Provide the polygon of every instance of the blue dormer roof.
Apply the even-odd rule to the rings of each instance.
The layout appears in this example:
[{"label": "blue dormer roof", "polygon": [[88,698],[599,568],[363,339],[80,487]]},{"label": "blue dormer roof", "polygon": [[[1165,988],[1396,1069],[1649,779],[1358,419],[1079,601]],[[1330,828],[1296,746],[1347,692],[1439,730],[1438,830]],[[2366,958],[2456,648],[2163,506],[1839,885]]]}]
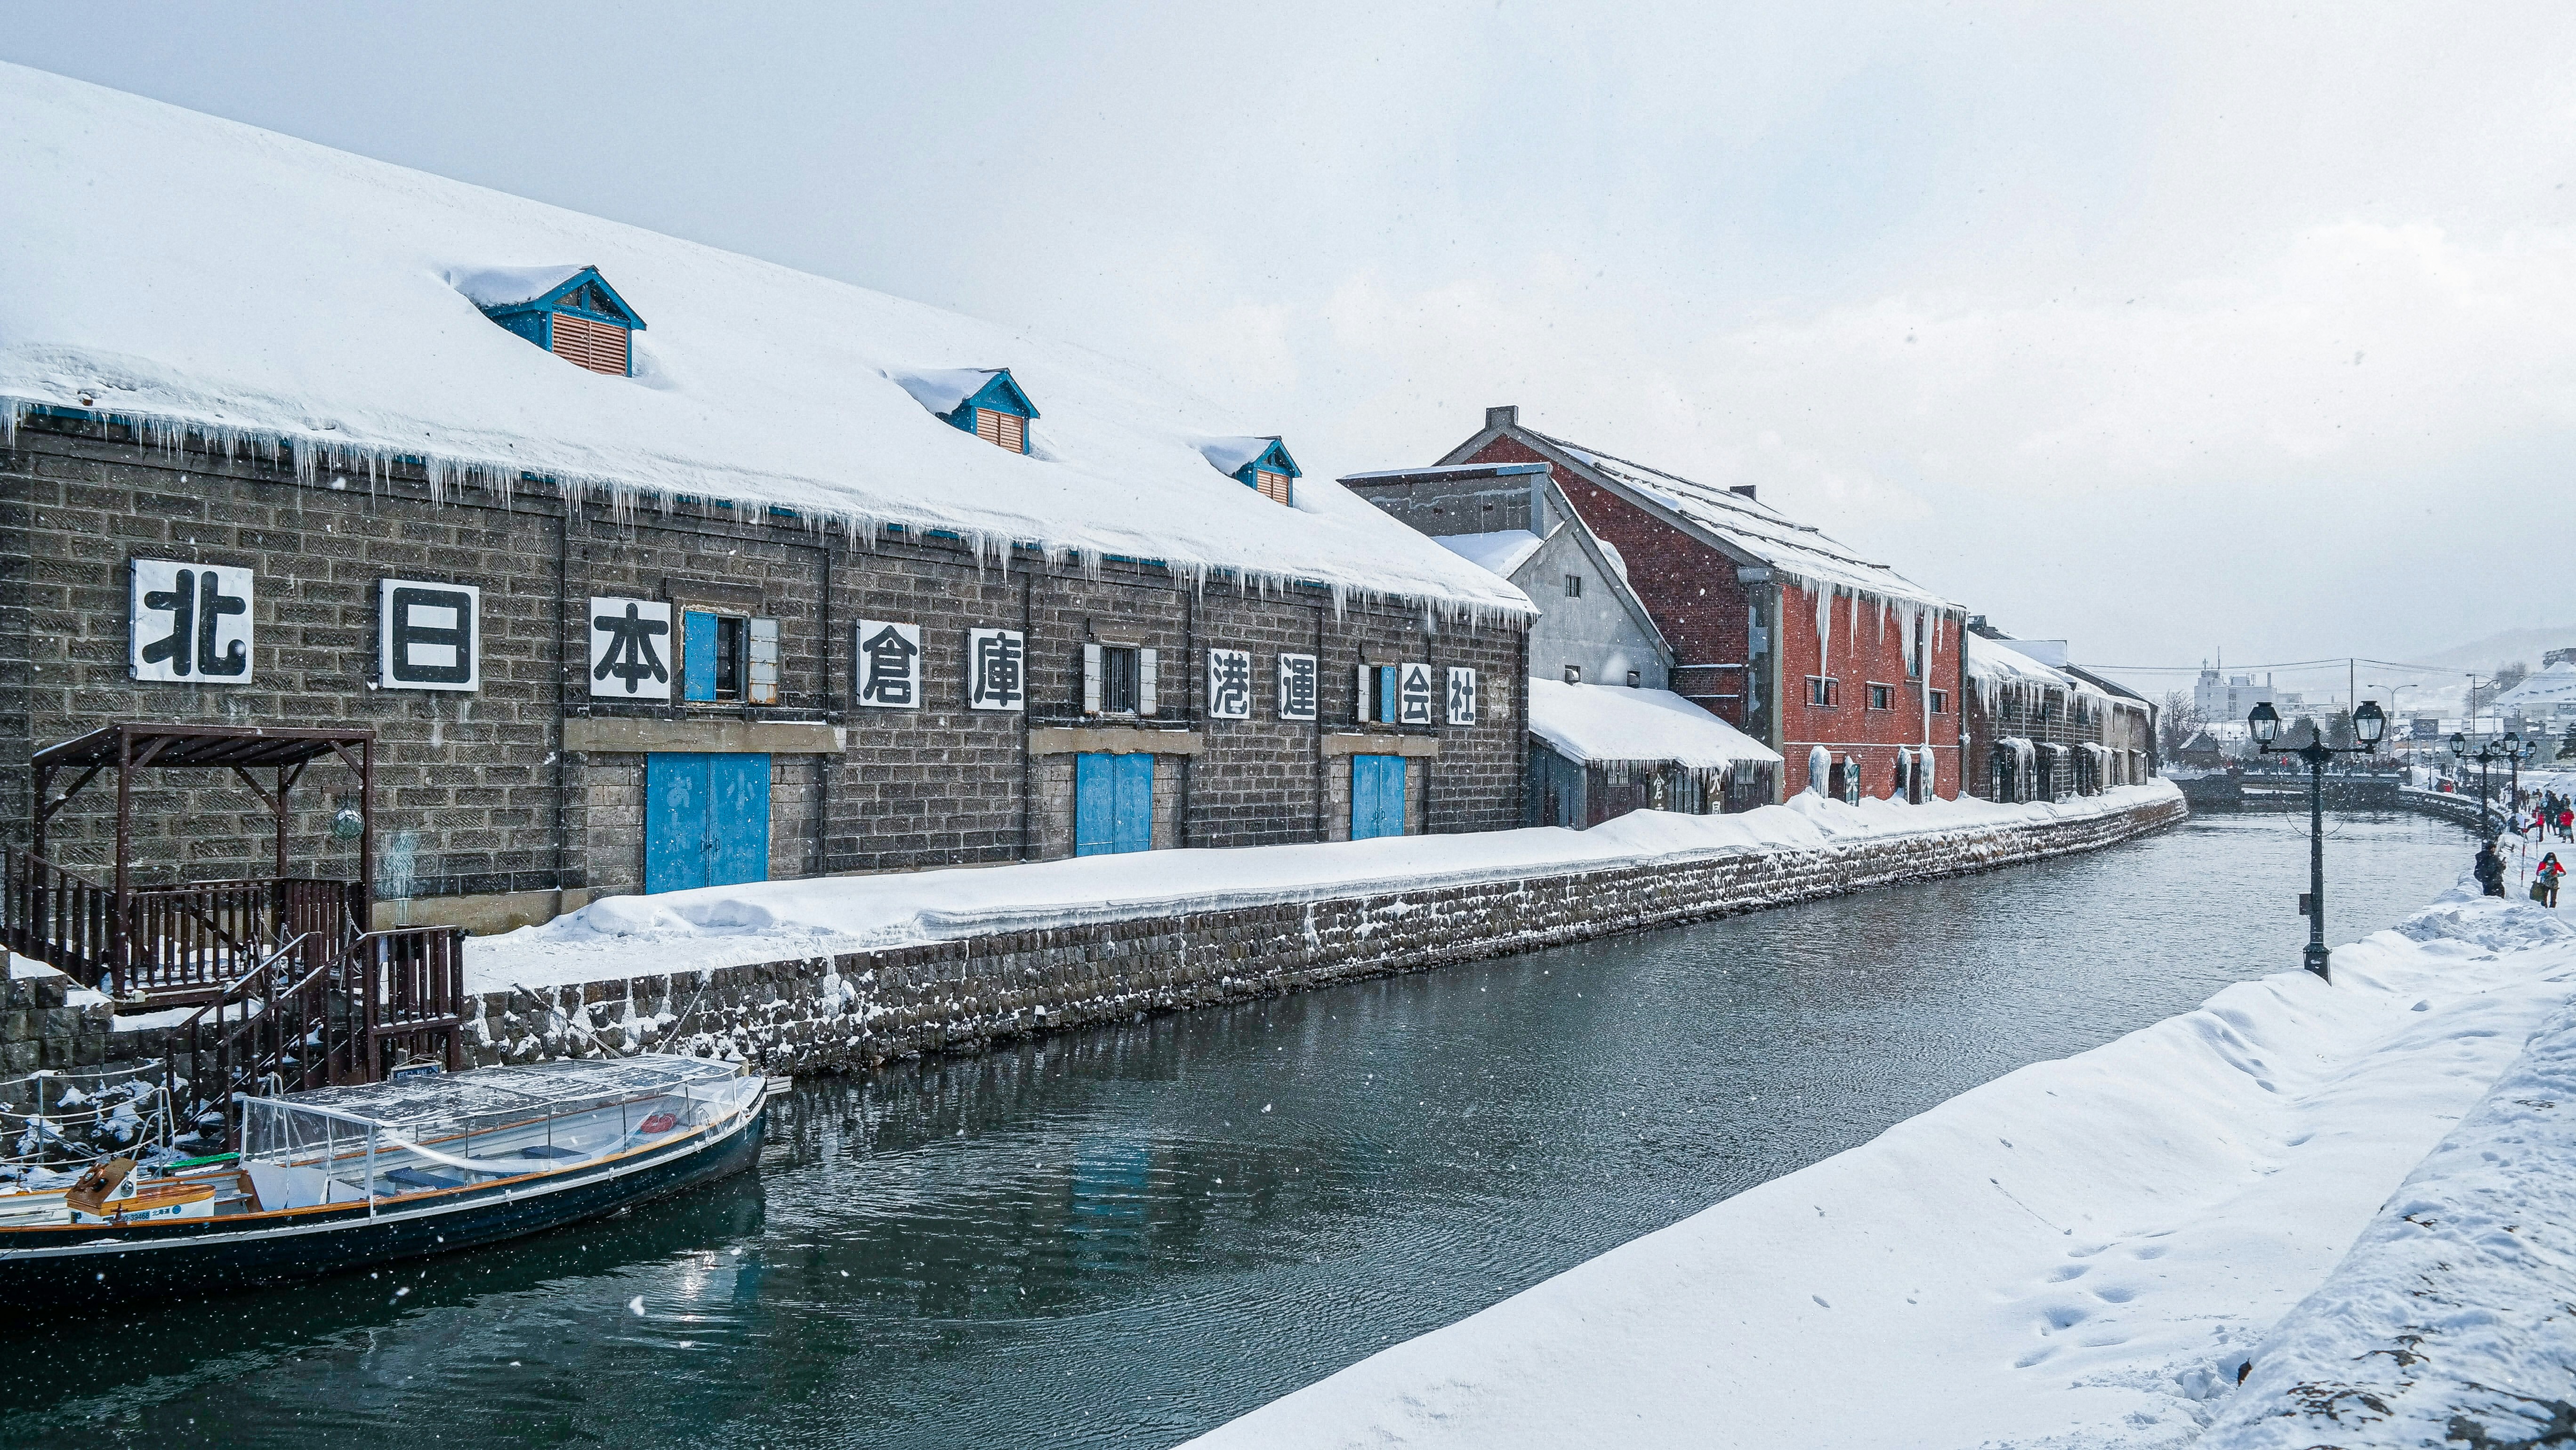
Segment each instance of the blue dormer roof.
[{"label": "blue dormer roof", "polygon": [[450,283],[496,323],[533,344],[591,371],[632,376],[634,360],[631,334],[647,325],[593,266],[584,265],[483,269],[449,274]]},{"label": "blue dormer roof", "polygon": [[509,318],[536,313],[569,313],[632,331],[645,329],[647,325],[595,268],[588,265],[560,265],[540,267],[480,269],[451,275],[452,284],[487,315],[506,324]]},{"label": "blue dormer roof", "polygon": [[[1041,415],[1007,368],[956,368],[922,370],[888,375],[931,414],[967,433],[983,432],[1007,448],[1029,452],[1026,424]],[[1002,415],[1020,420],[997,429],[979,428],[978,412]]]},{"label": "blue dormer roof", "polygon": [[[1278,437],[1251,436],[1206,438],[1199,441],[1199,450],[1210,465],[1248,487],[1261,488],[1259,473],[1275,473],[1293,481],[1303,474]],[[1275,501],[1288,504],[1289,498],[1282,494]]]}]

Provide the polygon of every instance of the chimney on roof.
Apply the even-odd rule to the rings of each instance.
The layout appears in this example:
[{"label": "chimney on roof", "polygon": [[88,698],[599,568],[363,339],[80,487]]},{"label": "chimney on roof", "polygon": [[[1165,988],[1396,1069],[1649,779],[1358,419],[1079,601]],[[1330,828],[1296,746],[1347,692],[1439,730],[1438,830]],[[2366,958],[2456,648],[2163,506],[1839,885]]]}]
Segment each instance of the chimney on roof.
[{"label": "chimney on roof", "polygon": [[1485,425],[1487,429],[1496,430],[1517,428],[1517,405],[1504,405],[1486,408]]},{"label": "chimney on roof", "polygon": [[1729,492],[1742,496],[1749,500],[1757,500],[1757,486],[1748,484],[1731,486]]}]

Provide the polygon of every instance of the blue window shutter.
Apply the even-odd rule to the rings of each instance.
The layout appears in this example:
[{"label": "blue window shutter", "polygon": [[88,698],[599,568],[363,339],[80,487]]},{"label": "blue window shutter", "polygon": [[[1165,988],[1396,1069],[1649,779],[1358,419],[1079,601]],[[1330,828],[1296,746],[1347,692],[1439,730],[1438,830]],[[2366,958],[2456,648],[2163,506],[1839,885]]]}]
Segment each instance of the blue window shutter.
[{"label": "blue window shutter", "polygon": [[1376,719],[1385,723],[1395,723],[1401,720],[1399,696],[1399,671],[1397,667],[1383,666],[1377,668],[1379,706]]},{"label": "blue window shutter", "polygon": [[1109,853],[1115,846],[1115,785],[1112,764],[1114,757],[1106,753],[1083,753],[1076,756],[1075,809],[1075,855],[1080,856]]},{"label": "blue window shutter", "polygon": [[711,701],[716,700],[717,617],[711,613],[684,610],[682,656],[685,699],[691,701]]}]

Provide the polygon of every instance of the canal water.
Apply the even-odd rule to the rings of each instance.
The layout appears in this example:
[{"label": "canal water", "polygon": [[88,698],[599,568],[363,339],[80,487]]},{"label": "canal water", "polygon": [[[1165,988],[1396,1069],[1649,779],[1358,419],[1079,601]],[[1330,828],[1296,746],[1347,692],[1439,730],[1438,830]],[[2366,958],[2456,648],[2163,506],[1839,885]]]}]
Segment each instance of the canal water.
[{"label": "canal water", "polygon": [[[2023,1064],[2077,1052],[2191,1006],[2228,982],[2294,967],[2304,940],[2305,818],[2221,814],[2093,855],[1125,1026],[803,1087],[778,1103],[758,1174],[516,1246],[281,1291],[0,1330],[0,1445],[885,1447],[1166,1446],[1758,1183],[1863,1142],[1891,1124]],[[2462,874],[2469,833],[2419,816],[2337,816],[2329,846],[2334,941],[2386,926]]]}]

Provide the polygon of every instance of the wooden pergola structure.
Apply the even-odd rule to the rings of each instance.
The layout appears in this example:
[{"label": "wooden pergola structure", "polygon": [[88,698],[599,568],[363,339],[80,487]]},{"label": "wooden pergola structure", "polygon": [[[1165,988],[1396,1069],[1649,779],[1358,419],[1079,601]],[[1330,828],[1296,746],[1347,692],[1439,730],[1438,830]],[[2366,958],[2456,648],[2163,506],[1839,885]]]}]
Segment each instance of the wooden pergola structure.
[{"label": "wooden pergola structure", "polygon": [[[369,929],[374,892],[372,730],[132,722],[112,724],[35,752],[29,849],[0,852],[0,946],[41,959],[130,1008],[194,1005],[199,1009],[173,1032],[169,1069],[176,1084],[181,1056],[194,1057],[190,1089],[202,1102],[229,1102],[229,1094],[378,1079],[397,1053],[443,1057],[450,1068],[462,1066],[463,930],[449,925]],[[276,821],[273,876],[138,886],[134,858],[135,777],[143,770],[225,771],[252,791]],[[328,758],[357,776],[356,877],[305,875],[295,870],[293,792],[311,765]],[[116,787],[113,881],[92,881],[50,860],[48,829],[72,799],[111,770]]]},{"label": "wooden pergola structure", "polygon": [[[301,933],[316,952],[362,932],[373,895],[372,730],[133,722],[112,724],[34,752],[30,850],[8,870],[8,943],[121,1000],[150,999],[160,1006],[202,1000],[219,992],[255,959]],[[138,887],[135,882],[133,816],[136,773],[174,769],[229,771],[267,807],[275,821],[275,874],[269,878]],[[313,762],[334,757],[358,778],[359,872],[355,880],[305,875],[292,870],[292,791]],[[101,774],[114,771],[116,798],[112,885],[88,881],[51,862],[47,854],[48,828],[59,813]],[[71,783],[56,796],[54,783],[68,774]],[[253,770],[274,772],[265,786]]]}]

